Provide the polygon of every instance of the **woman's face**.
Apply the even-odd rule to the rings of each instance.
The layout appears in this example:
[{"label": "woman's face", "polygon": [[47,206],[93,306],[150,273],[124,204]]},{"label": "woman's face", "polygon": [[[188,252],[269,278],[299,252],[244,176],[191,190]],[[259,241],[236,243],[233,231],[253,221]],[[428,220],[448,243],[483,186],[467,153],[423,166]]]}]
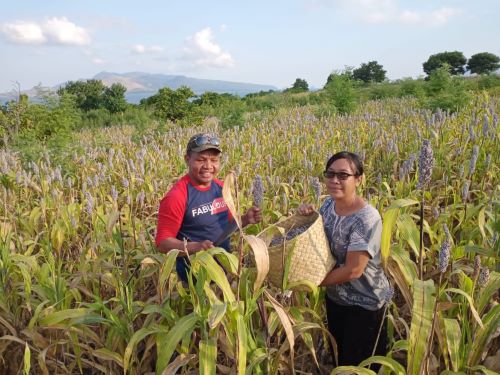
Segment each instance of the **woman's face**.
[{"label": "woman's face", "polygon": [[[327,171],[339,174],[331,178],[325,178],[325,184],[329,195],[336,200],[352,199],[356,194],[356,188],[361,182],[361,176],[354,176],[357,172],[354,167],[347,159],[339,159],[335,161],[328,167]],[[349,175],[346,179],[345,173]]]}]

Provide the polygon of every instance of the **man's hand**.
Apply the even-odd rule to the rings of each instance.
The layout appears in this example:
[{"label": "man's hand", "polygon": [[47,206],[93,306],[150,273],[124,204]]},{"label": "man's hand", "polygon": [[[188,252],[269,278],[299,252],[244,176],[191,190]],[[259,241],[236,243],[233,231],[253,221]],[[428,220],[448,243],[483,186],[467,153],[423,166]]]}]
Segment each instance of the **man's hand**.
[{"label": "man's hand", "polygon": [[249,224],[254,224],[258,223],[262,221],[262,212],[260,208],[254,206],[250,208],[249,208],[247,212],[242,216],[242,225],[245,226]]},{"label": "man's hand", "polygon": [[201,242],[196,242],[188,243],[188,250],[190,254],[193,253],[200,251],[209,249],[214,247],[213,242],[209,240],[205,240]]},{"label": "man's hand", "polygon": [[213,241],[207,240],[196,242],[185,242],[172,237],[169,237],[161,242],[158,248],[160,252],[164,253],[168,253],[169,250],[176,249],[181,250],[180,256],[186,256],[186,250],[189,254],[193,254],[199,251],[206,250],[214,247]]}]

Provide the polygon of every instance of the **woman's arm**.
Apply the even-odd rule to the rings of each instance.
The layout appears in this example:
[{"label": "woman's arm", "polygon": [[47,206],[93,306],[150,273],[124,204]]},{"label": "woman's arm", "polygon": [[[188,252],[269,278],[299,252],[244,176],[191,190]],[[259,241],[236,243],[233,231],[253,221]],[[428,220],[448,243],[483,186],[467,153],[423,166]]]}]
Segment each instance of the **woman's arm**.
[{"label": "woman's arm", "polygon": [[369,260],[370,260],[370,254],[366,251],[351,251],[353,250],[347,252],[346,257],[346,261],[344,266],[336,268],[329,273],[325,278],[320,285],[324,286],[340,284],[346,282],[359,278],[363,273]]}]

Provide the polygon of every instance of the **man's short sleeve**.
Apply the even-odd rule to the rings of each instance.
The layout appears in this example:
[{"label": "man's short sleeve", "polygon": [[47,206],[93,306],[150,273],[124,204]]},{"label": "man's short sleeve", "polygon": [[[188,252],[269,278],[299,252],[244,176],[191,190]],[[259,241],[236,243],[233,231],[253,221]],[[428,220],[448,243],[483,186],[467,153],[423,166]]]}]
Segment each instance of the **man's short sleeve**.
[{"label": "man's short sleeve", "polygon": [[176,238],[184,217],[186,206],[187,190],[179,187],[181,186],[177,186],[170,190],[167,194],[161,201],[159,206],[156,239],[155,241],[157,246],[164,240],[171,237]]}]

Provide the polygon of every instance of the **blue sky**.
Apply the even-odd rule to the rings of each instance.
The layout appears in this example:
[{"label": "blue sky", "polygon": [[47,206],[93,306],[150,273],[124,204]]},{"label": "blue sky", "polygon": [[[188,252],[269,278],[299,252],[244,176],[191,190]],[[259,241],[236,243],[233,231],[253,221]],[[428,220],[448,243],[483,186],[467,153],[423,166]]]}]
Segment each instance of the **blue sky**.
[{"label": "blue sky", "polygon": [[181,74],[191,77],[268,84],[281,88],[291,87],[296,78],[304,78],[312,87],[322,87],[331,72],[349,66],[358,67],[361,63],[375,60],[384,66],[390,79],[423,75],[422,64],[432,53],[459,50],[469,57],[473,54],[486,51],[500,56],[500,0],[424,0],[416,1],[382,0],[266,0],[241,1],[145,0],[140,1],[114,0],[20,0],[2,3],[0,14],[0,92],[11,91],[17,81],[23,90],[39,84],[50,86],[69,80],[92,77],[102,71],[121,73],[135,71],[169,74]]}]

